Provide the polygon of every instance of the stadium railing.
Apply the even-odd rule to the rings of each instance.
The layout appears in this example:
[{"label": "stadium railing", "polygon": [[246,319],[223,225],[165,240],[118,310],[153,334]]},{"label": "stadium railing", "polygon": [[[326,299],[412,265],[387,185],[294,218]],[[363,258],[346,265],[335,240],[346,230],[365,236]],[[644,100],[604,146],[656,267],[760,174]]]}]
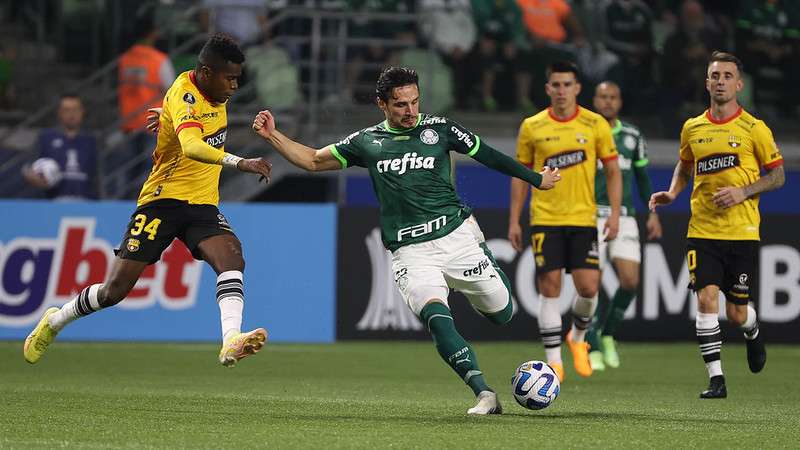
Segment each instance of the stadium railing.
[{"label": "stadium railing", "polygon": [[[416,27],[417,16],[411,14],[359,13],[287,8],[270,17],[270,26],[274,29],[290,21],[300,21],[304,25],[293,29],[311,30],[304,33],[287,33],[274,36],[271,41],[274,45],[300,49],[301,57],[293,62],[301,72],[301,90],[304,100],[292,110],[280,111],[278,118],[282,129],[312,145],[322,145],[320,137],[333,135],[320,127],[329,127],[344,133],[354,126],[347,118],[364,110],[374,113],[374,105],[360,107],[343,100],[339,95],[344,89],[347,64],[357,46],[378,44],[390,49],[406,48],[407,44],[390,39],[351,37],[349,31],[352,19],[406,23],[410,27]],[[149,152],[121,163],[114,158],[128,143],[126,137],[117,132],[122,121],[116,111],[116,79],[119,56],[75,85],[72,90],[81,93],[92,111],[100,149],[101,194],[105,198],[117,199],[134,197],[147,173],[120,184],[132,168],[146,164],[151,157]],[[228,148],[242,156],[251,157],[264,154],[265,145],[248,130],[253,116],[260,109],[266,108],[254,93],[255,83],[247,83],[235,96],[229,109]],[[43,126],[53,114],[58,104],[57,99],[28,115],[14,127],[0,133],[0,147],[21,147],[17,145],[3,145],[11,141],[32,141],[30,130]],[[19,190],[17,182],[2,174],[17,174],[21,167],[32,159],[31,152],[19,151],[0,164],[0,196],[15,197]],[[235,180],[242,174],[227,172],[223,177],[221,198],[229,200],[248,200],[267,187]],[[208,35],[200,33],[168,50],[171,59],[195,51]],[[282,175],[297,173],[297,169],[272,157],[275,167],[273,185]],[[364,64],[367,69],[379,70],[382,64]],[[196,11],[187,11],[181,16],[188,21]],[[427,93],[428,98],[436,93]]]}]

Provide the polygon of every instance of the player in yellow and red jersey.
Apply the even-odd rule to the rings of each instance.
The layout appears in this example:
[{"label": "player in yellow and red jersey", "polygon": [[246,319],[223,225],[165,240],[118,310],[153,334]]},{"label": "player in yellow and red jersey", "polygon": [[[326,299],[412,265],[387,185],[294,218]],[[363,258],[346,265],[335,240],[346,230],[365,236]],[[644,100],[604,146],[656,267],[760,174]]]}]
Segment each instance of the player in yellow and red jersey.
[{"label": "player in yellow and red jersey", "polygon": [[[714,51],[708,65],[706,87],[710,95],[710,107],[702,115],[687,120],[682,128],[680,142],[680,160],[675,169],[669,190],[652,194],[649,204],[651,209],[671,203],[694,176],[687,247],[687,260],[691,286],[698,298],[696,329],[700,350],[710,378],[708,389],[699,394],[701,398],[725,398],[727,394],[720,358],[722,339],[718,319],[720,290],[725,294],[727,318],[744,332],[749,369],[754,373],[761,371],[766,361],[766,352],[754,309],[749,302],[754,296],[750,288],[757,273],[760,217],[758,208],[759,194],[781,187],[784,182],[783,159],[770,130],[765,123],[743,110],[738,103],[737,93],[743,89],[742,64],[733,54]],[[762,167],[767,174],[761,177]]]},{"label": "player in yellow and red jersey", "polygon": [[30,363],[37,362],[62,328],[72,321],[121,302],[134,286],[147,265],[155,263],[175,237],[184,242],[195,258],[205,260],[217,273],[217,299],[221,314],[223,345],[219,358],[223,365],[230,366],[261,348],[267,337],[263,327],[244,334],[240,331],[243,306],[243,273],[244,263],[240,243],[224,216],[218,210],[220,173],[223,165],[235,167],[242,171],[258,174],[268,179],[272,166],[262,158],[244,159],[226,152],[224,148],[227,127],[226,102],[238,88],[244,56],[236,42],[226,35],[216,34],[207,41],[199,54],[197,68],[181,74],[166,93],[160,118],[157,146],[153,154],[153,169],[143,186],[134,212],[117,254],[110,277],[105,283],[88,286],[62,308],[49,308],[25,342],[24,357]]},{"label": "player in yellow and red jersey", "polygon": [[[608,122],[601,116],[576,104],[581,87],[576,66],[569,62],[558,62],[548,68],[545,89],[551,100],[551,107],[522,121],[517,142],[517,160],[538,172],[545,166],[560,170],[563,179],[555,189],[532,194],[530,210],[531,240],[536,266],[536,278],[540,304],[538,323],[548,362],[563,381],[564,373],[561,355],[561,315],[558,300],[561,293],[562,268],[572,275],[577,294],[572,306],[573,324],[567,339],[576,371],[581,376],[588,377],[592,373],[585,336],[596,308],[600,276],[596,221],[595,178],[598,159],[602,160],[607,183],[611,211],[605,226],[605,239],[614,239],[618,229],[622,191],[621,177],[614,140]],[[509,239],[517,252],[522,250],[520,215],[529,190],[527,185],[512,178],[509,223]]]}]

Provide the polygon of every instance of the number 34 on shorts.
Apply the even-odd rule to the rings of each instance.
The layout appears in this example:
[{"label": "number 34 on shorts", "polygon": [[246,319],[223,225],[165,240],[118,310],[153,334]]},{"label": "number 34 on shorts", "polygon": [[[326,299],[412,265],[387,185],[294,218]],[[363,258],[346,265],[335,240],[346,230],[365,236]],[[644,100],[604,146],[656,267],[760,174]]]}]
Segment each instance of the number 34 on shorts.
[{"label": "number 34 on shorts", "polygon": [[159,225],[161,224],[161,219],[157,218],[154,218],[148,222],[147,216],[143,214],[136,214],[133,220],[134,225],[130,230],[130,236],[137,236],[144,232],[149,240],[155,240]]},{"label": "number 34 on shorts", "polygon": [[158,218],[147,219],[149,218],[144,214],[139,213],[135,215],[131,222],[132,225],[128,232],[129,237],[126,242],[126,247],[129,252],[134,252],[138,251],[142,239],[146,239],[151,241],[155,240],[158,232],[158,228],[162,221]]}]

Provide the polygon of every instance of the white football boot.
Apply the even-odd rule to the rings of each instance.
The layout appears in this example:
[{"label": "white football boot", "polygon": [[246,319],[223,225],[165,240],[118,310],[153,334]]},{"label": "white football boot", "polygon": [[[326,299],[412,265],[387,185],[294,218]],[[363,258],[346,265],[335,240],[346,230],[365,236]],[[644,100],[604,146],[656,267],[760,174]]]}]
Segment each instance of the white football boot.
[{"label": "white football boot", "polygon": [[481,391],[477,397],[477,402],[475,406],[467,410],[467,414],[476,415],[502,414],[502,408],[496,393],[491,391]]}]

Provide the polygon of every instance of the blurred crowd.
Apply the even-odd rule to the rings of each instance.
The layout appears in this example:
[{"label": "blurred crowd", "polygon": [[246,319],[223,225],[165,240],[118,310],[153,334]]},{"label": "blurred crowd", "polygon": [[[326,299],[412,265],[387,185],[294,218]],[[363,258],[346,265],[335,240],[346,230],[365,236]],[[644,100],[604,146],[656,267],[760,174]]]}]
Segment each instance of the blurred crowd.
[{"label": "blurred crowd", "polygon": [[[556,60],[573,60],[581,68],[583,89],[579,102],[588,106],[595,84],[608,79],[619,84],[626,99],[622,115],[657,119],[663,137],[676,138],[683,120],[702,111],[708,105],[704,84],[707,57],[716,49],[731,51],[745,62],[745,88],[740,102],[765,119],[797,117],[799,65],[794,62],[800,49],[800,0],[449,0],[163,0],[106,2],[94,0],[8,0],[0,10],[0,23],[23,23],[32,35],[50,26],[58,28],[60,61],[98,66],[120,57],[117,73],[119,131],[125,135],[126,150],[119,154],[120,164],[151,150],[154,137],[142,132],[146,108],[157,105],[177,73],[194,67],[196,48],[186,48],[184,54],[167,56],[166,31],[174,45],[206,31],[223,31],[235,37],[246,49],[247,61],[244,85],[251,84],[252,100],[276,110],[289,110],[303,104],[311,79],[335,88],[324,94],[331,105],[374,102],[374,83],[381,68],[391,63],[415,67],[420,73],[426,111],[434,113],[456,110],[534,112],[548,104],[543,88],[545,66]],[[14,106],[14,64],[19,52],[14,45],[0,42],[0,110]],[[307,42],[313,28],[308,18],[280,17],[290,8],[335,14],[352,13],[343,29],[340,22],[319,22],[322,39],[317,48]],[[40,153],[45,154],[43,141],[72,142],[70,133],[39,139]],[[130,180],[142,172],[147,160],[139,158],[140,163],[129,166]],[[27,27],[31,7],[39,17],[34,26]],[[45,186],[44,179],[27,175],[32,185]],[[114,25],[113,35],[103,34],[97,29]],[[72,94],[64,96],[68,103],[81,100]],[[93,185],[81,189],[96,194]],[[71,158],[72,168],[83,159]],[[311,62],[315,56],[323,63],[316,65]],[[342,53],[342,37],[348,42]]]},{"label": "blurred crowd", "polygon": [[[545,67],[556,59],[574,60],[582,70],[584,88],[582,101],[586,105],[595,84],[607,78],[617,82],[627,98],[624,114],[658,115],[666,129],[677,130],[688,113],[699,113],[707,103],[704,85],[706,62],[712,51],[720,49],[736,53],[744,61],[747,90],[743,94],[743,103],[763,114],[794,118],[798,101],[797,80],[798,65],[793,62],[800,48],[800,3],[783,0],[648,0],[449,0],[383,1],[354,0],[347,2],[349,8],[367,12],[405,12],[418,14],[419,20],[416,29],[388,27],[377,21],[358,30],[362,35],[397,40],[415,39],[418,44],[435,49],[451,83],[455,108],[484,110],[517,109],[529,114],[547,103],[543,89]],[[365,47],[358,61],[386,62],[394,56],[386,47]],[[372,81],[376,73],[373,69],[369,74],[353,75],[350,80]],[[358,64],[350,67],[357,73]]]}]

